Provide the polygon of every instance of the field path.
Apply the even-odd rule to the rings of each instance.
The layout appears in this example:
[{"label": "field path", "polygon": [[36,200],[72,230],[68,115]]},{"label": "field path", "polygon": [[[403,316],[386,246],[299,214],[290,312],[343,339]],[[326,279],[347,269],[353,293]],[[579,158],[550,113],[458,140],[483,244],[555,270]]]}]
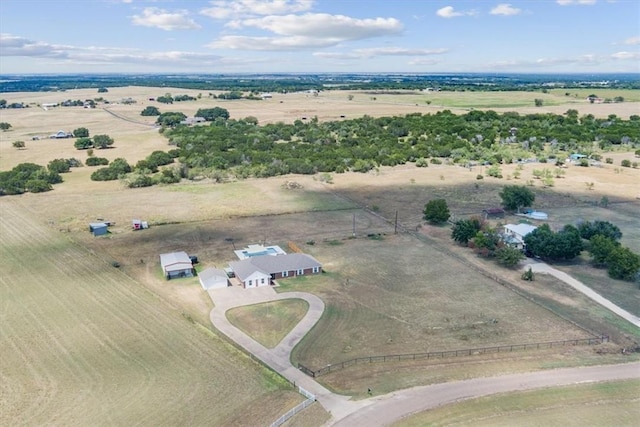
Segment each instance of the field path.
[{"label": "field path", "polygon": [[558,270],[543,262],[535,262],[527,265],[527,268],[531,267],[533,272],[536,273],[550,274],[569,285],[589,298],[623,318],[636,326],[640,328],[640,318],[625,310],[599,294],[584,284],[568,274]]},{"label": "field path", "polygon": [[132,123],[142,125],[142,126],[154,128],[157,127],[155,124],[150,124],[145,122],[134,120],[116,113],[111,110],[108,108],[103,108],[104,111],[113,116],[119,119]]},{"label": "field path", "polygon": [[[303,292],[289,292],[278,294],[270,287],[246,290],[236,286],[223,289],[210,290],[209,294],[215,305],[210,315],[212,323],[219,330],[290,381],[316,395],[317,399],[332,416],[328,425],[351,427],[388,425],[409,415],[450,403],[492,394],[590,382],[640,378],[640,362],[626,364],[577,368],[569,368],[482,378],[416,387],[358,401],[351,401],[349,397],[333,393],[291,365],[290,355],[293,348],[315,324],[320,319],[325,305],[319,297]],[[268,349],[232,325],[226,318],[226,311],[235,307],[257,304],[284,299],[303,299],[309,303],[309,310],[299,324],[273,349]]]}]

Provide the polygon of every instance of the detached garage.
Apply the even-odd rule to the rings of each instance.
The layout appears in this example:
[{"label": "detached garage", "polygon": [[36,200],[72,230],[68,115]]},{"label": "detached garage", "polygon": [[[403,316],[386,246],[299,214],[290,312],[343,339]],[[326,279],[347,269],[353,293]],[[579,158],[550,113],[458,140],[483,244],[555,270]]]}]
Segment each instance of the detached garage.
[{"label": "detached garage", "polygon": [[225,288],[229,286],[229,282],[228,277],[225,271],[220,269],[214,268],[208,268],[200,272],[198,276],[203,289],[205,290]]},{"label": "detached garage", "polygon": [[160,254],[160,260],[163,272],[167,280],[182,277],[194,277],[194,271],[191,259],[186,252],[173,252],[173,253]]}]

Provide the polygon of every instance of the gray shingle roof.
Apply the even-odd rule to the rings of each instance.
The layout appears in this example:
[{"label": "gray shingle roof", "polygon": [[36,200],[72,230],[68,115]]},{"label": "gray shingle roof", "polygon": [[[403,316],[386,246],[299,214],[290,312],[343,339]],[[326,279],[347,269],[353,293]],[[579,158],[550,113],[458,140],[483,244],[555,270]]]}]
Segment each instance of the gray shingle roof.
[{"label": "gray shingle roof", "polygon": [[258,256],[239,261],[231,262],[230,266],[238,278],[246,277],[256,271],[259,271],[265,274],[273,274],[285,271],[289,271],[316,267],[320,268],[321,264],[313,257],[307,254],[293,253],[294,254],[276,255],[277,256],[268,255]]}]

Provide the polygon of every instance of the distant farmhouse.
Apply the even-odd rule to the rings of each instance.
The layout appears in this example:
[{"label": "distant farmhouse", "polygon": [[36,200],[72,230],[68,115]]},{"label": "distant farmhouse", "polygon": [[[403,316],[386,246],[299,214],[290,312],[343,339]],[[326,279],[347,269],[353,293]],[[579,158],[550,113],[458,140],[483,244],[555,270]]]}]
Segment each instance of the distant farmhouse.
[{"label": "distant farmhouse", "polygon": [[180,251],[182,252],[177,252],[161,254],[160,257],[161,266],[165,277],[168,281],[173,278],[186,277],[193,277],[195,272],[193,266],[191,258],[187,254],[186,252]]},{"label": "distant farmhouse", "polygon": [[524,250],[525,248],[524,238],[533,231],[537,229],[537,227],[529,224],[520,223],[522,224],[508,224],[504,226],[503,231],[503,241],[508,245],[514,247],[518,249]]},{"label": "distant farmhouse", "polygon": [[69,138],[73,137],[73,133],[69,132],[66,132],[62,130],[59,130],[57,133],[50,135],[50,138],[53,139],[62,139]]},{"label": "distant farmhouse", "polygon": [[202,117],[197,116],[195,117],[188,117],[184,120],[180,121],[180,124],[190,126],[197,124],[206,122],[206,119]]}]

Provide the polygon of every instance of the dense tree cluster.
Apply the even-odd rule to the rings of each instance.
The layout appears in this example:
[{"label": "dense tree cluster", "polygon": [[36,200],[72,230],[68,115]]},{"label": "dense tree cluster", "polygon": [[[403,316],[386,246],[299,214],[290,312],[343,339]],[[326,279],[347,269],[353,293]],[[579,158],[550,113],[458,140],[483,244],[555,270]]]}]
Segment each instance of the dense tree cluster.
[{"label": "dense tree cluster", "polygon": [[9,171],[0,172],[0,196],[21,194],[25,192],[42,192],[51,190],[53,184],[62,182],[62,178],[58,172],[46,168],[40,165],[29,163],[23,163],[18,165]]},{"label": "dense tree cluster", "polygon": [[634,280],[639,278],[640,268],[640,255],[636,254],[628,248],[622,246],[618,240],[623,236],[620,229],[615,225],[607,221],[596,220],[592,222],[584,222],[579,225],[578,230],[583,238],[589,240],[588,249],[591,256],[594,266],[607,268],[608,275],[614,279],[627,280]]},{"label": "dense tree cluster", "polygon": [[181,76],[156,74],[148,75],[118,75],[110,74],[98,75],[46,75],[20,76],[14,79],[9,79],[0,89],[4,92],[51,91],[85,88],[140,86],[226,91],[289,92],[316,89],[330,83],[335,90],[356,89],[381,91],[415,89],[419,90],[430,87],[439,90],[462,91],[544,91],[551,82],[558,88],[602,88],[601,80],[610,80],[607,89],[640,89],[640,82],[635,74],[620,74],[612,81],[610,75],[592,75],[590,81],[586,81],[584,75],[559,74],[555,75],[510,74],[498,75],[492,73],[487,75],[477,74],[472,76],[466,75],[461,79],[460,75],[450,74],[415,75],[407,74],[360,74],[356,73],[324,74],[310,74],[289,75],[284,74],[264,75],[185,75]]},{"label": "dense tree cluster", "polygon": [[640,120],[598,119],[588,116],[578,119],[575,115],[499,113],[492,111],[472,111],[461,116],[446,110],[433,114],[412,114],[402,117],[361,118],[336,122],[320,122],[314,118],[307,120],[297,120],[292,124],[277,123],[259,126],[244,120],[220,120],[218,116],[210,126],[186,127],[177,126],[180,120],[171,113],[166,113],[173,120],[163,120],[159,117],[159,124],[177,127],[166,134],[180,151],[180,160],[190,168],[205,168],[229,171],[238,176],[272,176],[290,173],[343,172],[348,170],[365,172],[380,166],[392,166],[432,158],[445,157],[456,163],[479,162],[495,164],[508,163],[534,155],[538,157],[567,157],[569,152],[576,151],[590,153],[595,141],[607,139],[616,143],[640,143]]},{"label": "dense tree cluster", "polygon": [[107,167],[101,168],[95,171],[91,175],[91,180],[96,181],[105,181],[116,180],[119,178],[132,171],[132,169],[125,159],[121,158],[117,158],[112,161]]},{"label": "dense tree cluster", "polygon": [[580,254],[583,249],[583,244],[578,229],[571,225],[565,225],[561,231],[555,232],[551,230],[548,224],[544,224],[533,231],[524,237],[524,241],[528,252],[535,256],[545,259],[554,261],[565,260],[571,260]]}]

